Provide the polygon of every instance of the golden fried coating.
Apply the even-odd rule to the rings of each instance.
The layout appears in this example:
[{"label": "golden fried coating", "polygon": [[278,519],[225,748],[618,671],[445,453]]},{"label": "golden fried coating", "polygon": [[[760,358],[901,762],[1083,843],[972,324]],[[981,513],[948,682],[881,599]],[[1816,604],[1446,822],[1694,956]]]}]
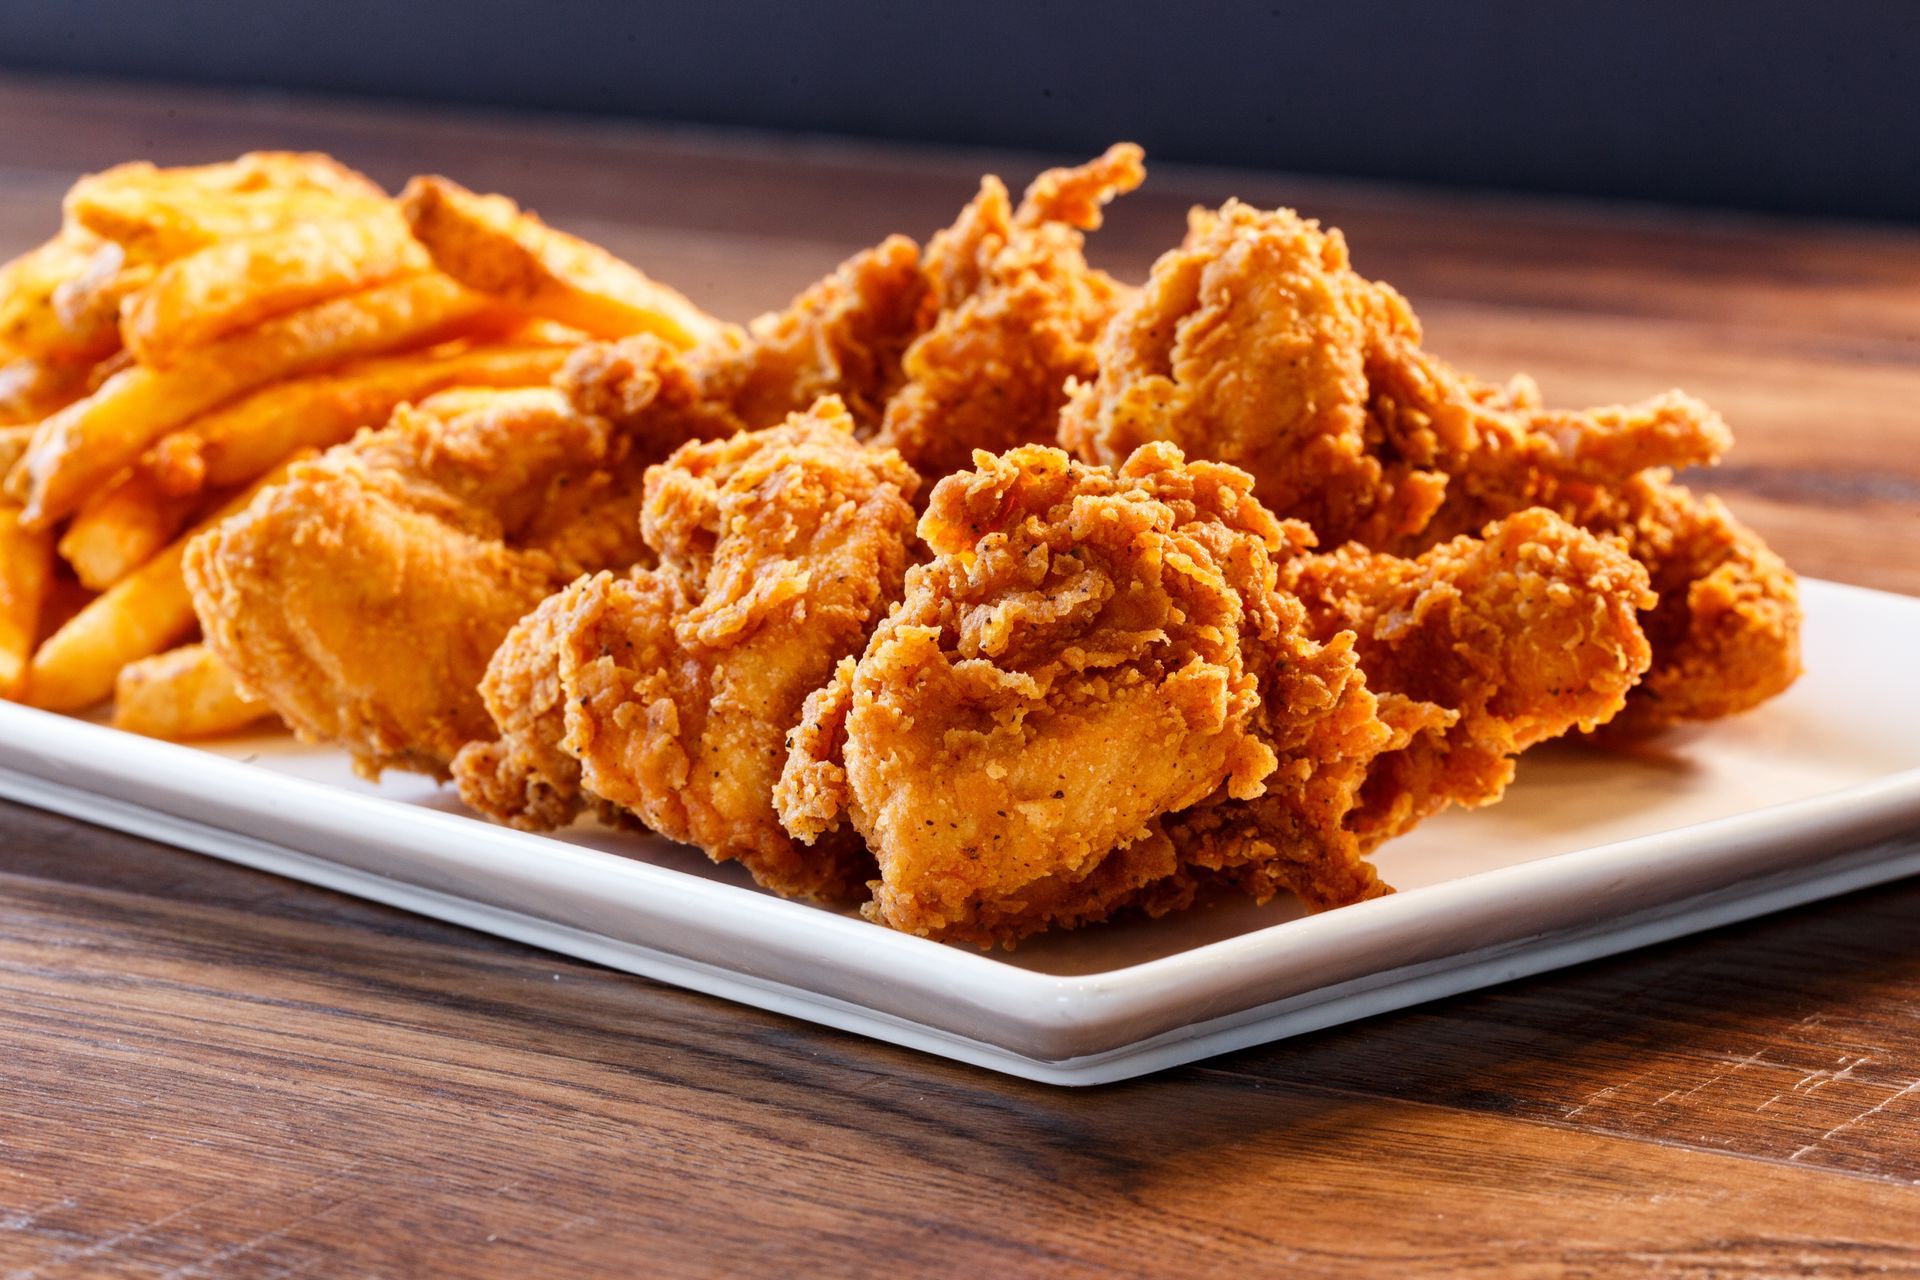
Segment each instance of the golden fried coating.
[{"label": "golden fried coating", "polygon": [[1350,822],[1376,759],[1403,747],[1429,707],[1408,704],[1409,717],[1390,719],[1387,701],[1374,696],[1354,655],[1351,635],[1341,634],[1322,646],[1307,635],[1298,602],[1286,597],[1291,608],[1285,642],[1265,672],[1265,704],[1257,728],[1280,762],[1261,795],[1244,800],[1221,796],[1162,822],[1160,835],[1179,856],[1179,872],[1156,886],[1138,903],[1152,916],[1188,906],[1202,889],[1225,885],[1263,902],[1289,891],[1316,912],[1390,893],[1364,855],[1369,851]]},{"label": "golden fried coating", "polygon": [[[846,408],[829,396],[779,427],[686,446],[648,473],[645,530],[661,561],[656,568],[584,578],[544,606],[515,637],[523,654],[545,643],[556,657],[558,691],[544,684],[518,704],[548,717],[558,705],[566,728],[560,748],[577,762],[584,792],[629,811],[661,835],[699,846],[717,861],[740,860],[761,883],[782,893],[844,899],[872,874],[872,861],[850,835],[804,845],[781,829],[770,798],[805,697],[827,680],[839,659],[856,651],[899,591],[908,556],[917,479],[894,452],[860,446]],[[545,755],[542,737],[551,727],[501,720],[507,739],[496,751],[522,751],[531,777],[561,780],[506,814],[528,825],[569,816],[552,803],[565,789],[564,770]],[[476,758],[467,799],[486,808],[486,776]]]},{"label": "golden fried coating", "polygon": [[1494,388],[1465,377],[1421,349],[1419,324],[1401,295],[1352,271],[1342,237],[1286,210],[1266,213],[1233,201],[1217,212],[1195,211],[1185,243],[1160,259],[1140,296],[1121,310],[1100,340],[1099,375],[1078,390],[1062,416],[1061,441],[1085,459],[1112,463],[1146,440],[1169,439],[1193,454],[1233,462],[1256,475],[1256,492],[1279,513],[1308,520],[1326,546],[1354,541],[1405,556],[1529,507],[1544,506],[1593,531],[1626,535],[1663,597],[1662,615],[1649,623],[1656,663],[1630,718],[1641,725],[1730,714],[1778,694],[1797,676],[1799,610],[1793,577],[1759,539],[1724,512],[1672,487],[1660,468],[1710,464],[1731,444],[1725,425],[1707,406],[1675,392],[1632,406],[1569,412],[1543,410],[1530,382]]},{"label": "golden fried coating", "polygon": [[1638,734],[1673,722],[1708,720],[1739,713],[1785,691],[1799,676],[1802,614],[1795,576],[1782,559],[1713,496],[1699,496],[1672,482],[1667,472],[1654,469],[1602,494],[1607,518],[1580,521],[1593,527],[1617,527],[1634,555],[1649,568],[1659,604],[1642,619],[1656,662],[1608,733]]},{"label": "golden fried coating", "polygon": [[1220,798],[1164,820],[1160,833],[1179,858],[1178,871],[1137,900],[1151,915],[1182,907],[1208,885],[1227,885],[1263,901],[1281,891],[1293,892],[1316,911],[1387,893],[1365,858],[1382,843],[1451,804],[1478,806],[1496,801],[1513,775],[1515,755],[1538,742],[1615,715],[1650,654],[1635,613],[1650,602],[1644,569],[1613,542],[1586,533],[1545,511],[1532,510],[1409,560],[1348,548],[1290,559],[1279,569],[1283,597],[1307,616],[1303,629],[1269,667],[1262,732],[1281,762],[1261,795],[1245,800]]},{"label": "golden fried coating", "polygon": [[1304,604],[1313,636],[1325,640],[1351,633],[1370,688],[1381,697],[1384,718],[1408,740],[1373,762],[1357,808],[1346,821],[1366,852],[1450,804],[1477,806],[1497,801],[1514,774],[1514,756],[1541,741],[1604,723],[1618,713],[1652,657],[1637,612],[1654,606],[1646,570],[1614,540],[1596,537],[1543,509],[1530,509],[1406,560],[1349,546],[1292,560],[1281,568],[1281,585]]},{"label": "golden fried coating", "polygon": [[[496,645],[518,618],[566,580],[609,563],[628,564],[641,553],[634,493],[626,444],[598,417],[579,414],[557,391],[536,389],[495,393],[448,420],[405,407],[389,423],[292,470],[287,479],[188,546],[184,571],[208,642],[247,688],[266,700],[304,737],[346,745],[365,772],[397,766],[443,776],[460,745],[490,728],[476,686]],[[588,495],[584,501],[556,501],[567,490]]]},{"label": "golden fried coating", "polygon": [[[463,801],[473,810],[525,830],[545,831],[569,825],[592,801],[582,794],[579,763],[562,745],[566,735],[565,690],[560,677],[558,647],[569,626],[580,583],[549,596],[510,629],[489,660],[478,690],[492,729],[472,736],[453,758],[451,771]],[[611,821],[621,812],[615,805],[600,806],[600,816]]]},{"label": "golden fried coating", "polygon": [[953,226],[933,236],[920,263],[937,316],[904,354],[904,384],[888,404],[875,442],[895,448],[924,475],[935,478],[965,468],[974,450],[1002,451],[1023,443],[1052,440],[1069,378],[1089,378],[1095,371],[1093,342],[1125,294],[1122,286],[1084,261],[1082,232],[1098,228],[1104,203],[1138,186],[1144,177],[1141,150],[1121,143],[1085,166],[1047,171],[1035,179],[1015,209],[999,179],[989,177]]},{"label": "golden fried coating", "polygon": [[[1122,145],[1088,165],[1041,174],[1016,212],[997,179],[990,179],[953,227],[937,235],[924,256],[913,242],[897,235],[855,256],[780,312],[688,353],[649,337],[584,347],[557,381],[581,410],[605,418],[654,457],[689,439],[719,438],[768,426],[826,394],[840,396],[861,435],[879,448],[894,444],[940,468],[963,466],[975,442],[999,447],[1051,434],[1068,376],[1091,374],[1091,340],[1120,297],[1119,286],[1084,263],[1081,230],[1098,226],[1100,205],[1142,178],[1139,149]],[[507,736],[478,744],[457,772],[473,806],[504,821],[550,827],[578,811],[577,768],[559,747],[552,715],[527,717],[514,710],[543,704],[556,682],[556,648],[531,624],[508,639],[489,671],[487,699]],[[670,528],[655,522],[666,560],[696,573]],[[661,485],[683,489],[693,480],[690,460]],[[680,529],[705,538],[700,518],[679,520]],[[660,510],[670,512],[674,495],[662,491]]]},{"label": "golden fried coating", "polygon": [[919,531],[936,558],[908,573],[906,594],[859,658],[810,700],[775,798],[790,829],[805,839],[835,830],[843,811],[878,859],[881,879],[867,914],[902,931],[989,944],[1047,928],[1102,918],[1177,871],[1177,853],[1157,837],[1157,821],[1215,796],[1255,797],[1276,768],[1276,754],[1260,731],[1262,674],[1301,611],[1275,590],[1275,558],[1306,536],[1301,526],[1283,526],[1249,496],[1250,477],[1227,466],[1188,463],[1164,444],[1143,449],[1117,471],[1084,466],[1043,445],[975,456],[973,469],[939,483]]}]

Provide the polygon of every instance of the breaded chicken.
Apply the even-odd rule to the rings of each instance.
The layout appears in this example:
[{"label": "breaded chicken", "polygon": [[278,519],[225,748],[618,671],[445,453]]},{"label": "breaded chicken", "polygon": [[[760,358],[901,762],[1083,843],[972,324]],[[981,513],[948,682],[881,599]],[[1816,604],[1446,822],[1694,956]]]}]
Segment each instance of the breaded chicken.
[{"label": "breaded chicken", "polygon": [[1652,658],[1639,613],[1654,606],[1646,571],[1617,541],[1591,535],[1546,510],[1531,509],[1407,559],[1348,547],[1294,559],[1281,568],[1281,587],[1302,600],[1313,636],[1326,642],[1350,633],[1370,688],[1381,697],[1383,716],[1407,741],[1373,762],[1359,804],[1346,821],[1366,852],[1448,805],[1480,806],[1497,800],[1513,777],[1515,757],[1530,746],[1576,729],[1590,730],[1617,715]]},{"label": "breaded chicken", "polygon": [[499,639],[527,610],[576,575],[645,554],[637,529],[637,470],[626,440],[549,388],[469,396],[451,419],[404,406],[387,425],[295,467],[284,482],[264,490],[249,507],[189,544],[184,571],[208,642],[247,688],[265,699],[302,737],[345,745],[365,773],[398,766],[444,777],[459,746],[491,728],[475,688]]},{"label": "breaded chicken", "polygon": [[1318,911],[1386,893],[1367,858],[1380,844],[1450,805],[1477,806],[1497,801],[1514,774],[1515,756],[1538,743],[1616,715],[1650,655],[1635,612],[1650,603],[1644,569],[1614,542],[1586,533],[1545,511],[1529,510],[1487,529],[1484,538],[1462,537],[1409,561],[1352,547],[1287,560],[1279,570],[1283,596],[1306,617],[1291,649],[1270,665],[1262,730],[1281,762],[1261,795],[1243,801],[1221,797],[1164,821],[1158,833],[1179,869],[1136,902],[1153,914],[1185,906],[1204,888],[1223,884],[1262,900],[1289,891]]},{"label": "breaded chicken", "polygon": [[1410,555],[1528,507],[1545,506],[1595,532],[1623,534],[1650,571],[1663,603],[1647,627],[1655,646],[1654,666],[1629,718],[1643,725],[1731,714],[1776,695],[1798,675],[1799,608],[1794,580],[1777,557],[1715,502],[1696,500],[1659,469],[1713,463],[1731,442],[1725,424],[1706,405],[1675,392],[1635,405],[1572,413],[1544,410],[1530,382],[1495,388],[1464,377],[1421,349],[1419,324],[1401,295],[1352,271],[1342,237],[1284,210],[1266,213],[1232,201],[1218,212],[1196,211],[1183,246],[1162,257],[1140,295],[1121,310],[1100,340],[1098,377],[1078,387],[1061,420],[1061,441],[1085,459],[1113,463],[1147,440],[1169,439],[1192,454],[1232,462],[1256,475],[1256,492],[1279,513],[1309,521],[1325,546],[1355,540],[1374,550]]},{"label": "breaded chicken", "polygon": [[[643,529],[660,562],[654,568],[584,578],[542,606],[499,652],[488,678],[502,741],[463,752],[457,770],[469,804],[530,827],[571,819],[567,787],[630,812],[659,834],[700,847],[716,860],[740,860],[761,883],[782,893],[841,899],[857,892],[872,873],[871,859],[850,835],[803,846],[780,827],[770,796],[803,702],[865,638],[899,593],[913,527],[914,475],[893,451],[863,447],[845,406],[831,396],[777,427],[684,447],[648,473]],[[517,756],[526,785],[501,789],[499,759]],[[517,663],[535,675],[516,685],[533,696],[499,697]],[[554,718],[565,726],[555,752]]]},{"label": "breaded chicken", "polygon": [[1052,440],[1068,380],[1093,376],[1094,340],[1126,295],[1124,287],[1085,262],[1083,232],[1098,228],[1104,203],[1138,185],[1144,176],[1140,148],[1122,143],[1084,166],[1046,171],[1033,180],[1016,209],[1000,179],[989,176],[952,226],[933,235],[924,252],[900,235],[862,252],[796,298],[787,310],[752,321],[743,342],[736,335],[683,353],[647,337],[601,347],[594,379],[602,392],[582,403],[618,423],[684,422],[680,438],[707,438],[767,426],[831,393],[844,401],[863,439],[897,450],[919,473],[935,477],[965,467],[974,449],[1002,450],[1027,441]]},{"label": "breaded chicken", "polygon": [[[894,445],[936,469],[962,466],[976,444],[997,447],[1051,436],[1068,377],[1091,374],[1091,341],[1122,296],[1120,287],[1084,262],[1081,231],[1099,225],[1101,204],[1142,179],[1139,148],[1122,145],[1087,165],[1042,173],[1014,211],[998,178],[985,179],[980,196],[922,252],[900,235],[855,256],[799,296],[787,310],[751,322],[744,342],[732,336],[686,353],[647,337],[582,348],[558,381],[576,405],[664,452],[683,439],[719,438],[769,425],[826,393],[841,397],[861,437],[882,448]],[[551,712],[511,729],[498,742],[480,741],[459,772],[476,808],[504,821],[550,827],[579,811],[578,767],[558,746]],[[528,708],[546,705],[556,687],[555,650],[531,618],[504,645],[482,692],[501,726],[529,720]]]},{"label": "breaded chicken", "polygon": [[[642,472],[682,443],[774,424],[827,388],[846,388],[877,430],[882,403],[900,383],[899,356],[927,323],[926,286],[912,242],[896,238],[857,256],[779,313],[689,353],[650,337],[581,347],[556,378],[556,390],[476,397],[477,409],[448,421],[403,407],[388,427],[341,446],[261,495],[249,510],[209,536],[193,556],[196,605],[209,638],[246,681],[307,738],[345,745],[365,771],[402,767],[444,777],[462,745],[496,740],[488,702],[509,721],[524,717],[556,679],[550,664],[505,663],[483,697],[477,688],[495,649],[520,618],[579,574],[651,563],[639,529]],[[570,813],[579,803],[562,767],[508,750],[475,754],[467,770],[490,812]]]},{"label": "breaded chicken", "polygon": [[1122,286],[1085,262],[1083,233],[1099,227],[1105,202],[1138,186],[1144,176],[1141,150],[1121,143],[1087,165],[1045,172],[1034,180],[1016,209],[999,179],[990,176],[953,226],[933,236],[920,262],[934,314],[929,327],[903,354],[903,385],[887,404],[875,443],[895,448],[923,474],[933,478],[966,468],[974,449],[999,452],[1027,442],[1052,441],[1069,378],[1089,378],[1095,370],[1093,342],[1126,294]]},{"label": "breaded chicken", "polygon": [[[1320,648],[1300,634],[1302,610],[1275,590],[1275,559],[1299,548],[1305,529],[1281,524],[1249,496],[1250,478],[1231,467],[1187,462],[1162,444],[1143,449],[1117,471],[1075,464],[1059,450],[1037,445],[974,458],[974,469],[941,480],[919,528],[935,559],[909,572],[905,596],[859,657],[810,700],[775,798],[790,831],[812,840],[850,820],[880,865],[870,918],[914,934],[992,944],[1046,928],[1088,922],[1140,901],[1179,870],[1179,851],[1160,838],[1160,820],[1208,800],[1257,797],[1280,762],[1261,718],[1291,716],[1291,708],[1262,709],[1263,674],[1282,652]],[[1284,744],[1303,757],[1317,754],[1312,731]],[[1298,722],[1325,724],[1316,707]]]}]

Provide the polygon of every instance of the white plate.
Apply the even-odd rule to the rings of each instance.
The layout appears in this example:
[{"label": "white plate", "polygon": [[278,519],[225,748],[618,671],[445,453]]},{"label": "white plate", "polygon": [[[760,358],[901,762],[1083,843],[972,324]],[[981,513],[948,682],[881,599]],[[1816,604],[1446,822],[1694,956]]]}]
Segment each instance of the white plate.
[{"label": "white plate", "polygon": [[417,777],[393,775],[376,787],[353,777],[342,755],[266,735],[203,750],[150,741],[82,721],[0,703],[0,795],[675,984],[1036,1080],[1070,1085],[1106,1082],[1578,962],[1920,872],[1920,600],[1808,581],[1807,675],[1786,697],[1736,721],[1674,734],[1629,757],[1561,744],[1527,755],[1506,801],[1482,812],[1445,814],[1382,851],[1379,868],[1400,894],[1303,919],[1290,904],[1220,903],[1162,921],[1112,925],[1038,940],[1009,955],[929,942],[757,891],[743,875],[659,840],[582,828],[549,839],[465,817],[450,794]]}]

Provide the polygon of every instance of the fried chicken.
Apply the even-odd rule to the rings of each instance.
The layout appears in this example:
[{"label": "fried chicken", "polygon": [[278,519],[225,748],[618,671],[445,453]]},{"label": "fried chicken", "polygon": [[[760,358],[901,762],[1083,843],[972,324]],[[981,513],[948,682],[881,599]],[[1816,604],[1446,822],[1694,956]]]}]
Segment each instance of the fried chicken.
[{"label": "fried chicken", "polygon": [[1577,728],[1590,730],[1616,716],[1651,659],[1638,613],[1654,605],[1646,570],[1614,540],[1596,537],[1543,509],[1531,509],[1406,560],[1349,546],[1292,560],[1281,568],[1281,586],[1302,600],[1314,637],[1327,642],[1346,632],[1356,637],[1356,656],[1389,721],[1406,742],[1372,763],[1357,806],[1346,822],[1366,852],[1448,805],[1480,806],[1497,800],[1513,777],[1515,757],[1529,747]]},{"label": "fried chicken", "polygon": [[865,440],[895,449],[921,474],[936,476],[962,469],[976,447],[999,451],[1023,442],[1052,439],[1068,380],[1094,374],[1094,340],[1126,295],[1124,287],[1085,262],[1083,232],[1098,228],[1103,204],[1138,185],[1144,176],[1140,148],[1122,143],[1083,166],[1045,171],[1034,180],[1015,209],[1001,180],[989,176],[952,226],[934,234],[924,251],[897,235],[853,258],[797,298],[788,310],[752,321],[745,336],[678,354],[647,338],[601,347],[607,396],[587,406],[618,423],[668,412],[695,420],[684,438],[707,438],[770,425],[825,394],[840,396]]},{"label": "fried chicken", "polygon": [[[463,744],[496,742],[491,721],[514,722],[552,694],[554,671],[531,660],[501,664],[483,696],[476,688],[490,653],[520,618],[579,571],[622,570],[649,559],[632,524],[640,470],[683,443],[769,427],[828,393],[839,396],[861,435],[939,465],[971,448],[1050,434],[1067,377],[1091,372],[1091,339],[1119,299],[1119,287],[1084,263],[1079,229],[1097,225],[1102,201],[1140,181],[1139,150],[1122,145],[1088,166],[1040,175],[1016,211],[995,179],[925,254],[900,236],[858,254],[780,311],[684,352],[650,336],[581,347],[555,382],[564,399],[537,401],[552,420],[542,427],[483,413],[440,441],[431,420],[401,412],[385,432],[348,444],[263,496],[244,519],[202,547],[197,600],[207,631],[262,650],[254,657],[232,656],[243,677],[307,736],[348,746],[363,768],[406,767],[442,776]],[[470,760],[468,787],[490,813],[541,822],[578,805],[564,764],[519,728]],[[465,454],[489,476],[474,492],[441,486],[447,460]],[[447,651],[424,677],[382,659],[409,641],[421,652]],[[376,637],[364,629],[363,606],[388,624]]]},{"label": "fried chicken", "polygon": [[[805,697],[828,679],[840,657],[856,652],[899,591],[908,556],[917,478],[894,451],[861,446],[846,407],[830,396],[778,427],[686,446],[647,474],[643,530],[660,563],[654,568],[584,578],[541,606],[501,647],[487,678],[502,741],[468,748],[456,766],[464,797],[475,807],[530,827],[570,820],[572,788],[631,813],[661,835],[699,846],[717,861],[739,860],[765,885],[782,893],[841,899],[857,891],[872,873],[871,859],[850,835],[803,846],[780,827],[770,796]],[[501,697],[509,686],[531,691],[531,696]]]},{"label": "fried chicken", "polygon": [[1545,411],[1529,382],[1497,388],[1468,379],[1421,349],[1419,323],[1400,294],[1351,270],[1343,238],[1285,210],[1266,213],[1232,201],[1219,212],[1195,211],[1185,243],[1159,260],[1139,297],[1123,307],[1100,340],[1098,376],[1078,386],[1061,420],[1061,441],[1084,459],[1114,463],[1146,440],[1168,439],[1194,454],[1235,463],[1256,475],[1256,493],[1279,513],[1308,520],[1326,546],[1353,540],[1375,550],[1410,555],[1523,509],[1544,506],[1595,532],[1622,534],[1649,569],[1662,602],[1646,627],[1655,647],[1654,666],[1628,718],[1641,726],[1731,714],[1778,694],[1798,675],[1799,608],[1794,578],[1771,551],[1715,501],[1695,499],[1661,469],[1713,463],[1731,442],[1724,424],[1708,407],[1676,392],[1637,405],[1576,412]]},{"label": "fried chicken", "polygon": [[[1346,702],[1332,689],[1323,708],[1262,707],[1263,674],[1282,655],[1323,653],[1302,631],[1302,609],[1275,589],[1276,559],[1300,547],[1305,528],[1281,524],[1249,496],[1250,477],[1228,466],[1184,462],[1176,449],[1145,447],[1116,472],[1079,464],[1043,445],[975,456],[975,470],[941,480],[919,528],[935,559],[909,572],[905,596],[855,663],[845,663],[809,701],[775,798],[790,831],[810,841],[851,822],[878,860],[880,878],[868,916],[903,931],[988,944],[1096,919],[1145,900],[1180,869],[1181,852],[1161,835],[1160,821],[1218,795],[1227,800],[1258,796],[1279,764],[1276,742],[1301,761],[1341,755],[1350,736],[1387,741],[1367,698]],[[1334,650],[1332,682],[1358,681],[1349,656]],[[1265,730],[1266,716],[1287,719],[1293,734]]]},{"label": "fried chicken", "polygon": [[[556,380],[557,389],[501,396],[449,422],[403,407],[389,426],[337,448],[262,494],[250,509],[204,539],[189,559],[197,609],[211,643],[304,737],[346,746],[364,771],[401,767],[444,777],[462,745],[496,738],[488,705],[511,719],[528,714],[553,683],[553,672],[517,666],[479,693],[489,659],[511,626],[579,574],[651,562],[638,527],[642,472],[682,443],[767,425],[810,402],[820,387],[843,387],[868,409],[871,426],[899,378],[899,355],[921,327],[925,289],[913,243],[897,238],[855,257],[782,313],[688,353],[648,336],[578,349]],[[476,754],[468,770],[491,812],[512,809],[508,796],[547,814],[578,807],[562,768],[502,751],[487,763]],[[432,655],[419,664],[393,660],[396,652]]]},{"label": "fried chicken", "polygon": [[953,226],[933,236],[920,262],[936,318],[903,354],[904,385],[887,405],[875,442],[895,448],[924,475],[936,477],[964,469],[976,448],[998,453],[1023,443],[1052,440],[1069,378],[1089,378],[1095,370],[1093,341],[1126,294],[1124,288],[1083,258],[1084,232],[1098,228],[1104,203],[1138,186],[1144,177],[1141,150],[1121,143],[1085,166],[1047,171],[1033,181],[1016,209],[999,179],[989,176]]},{"label": "fried chicken", "polygon": [[185,573],[209,646],[304,738],[345,744],[365,773],[393,766],[444,776],[455,751],[491,726],[474,688],[502,634],[545,596],[579,574],[645,554],[637,529],[637,475],[630,442],[550,388],[465,397],[467,407],[448,419],[403,406],[386,426],[295,467],[284,482],[264,490],[248,508],[195,540],[185,554]]},{"label": "fried chicken", "polygon": [[1618,712],[1650,654],[1635,612],[1650,603],[1645,570],[1613,541],[1593,536],[1544,511],[1529,510],[1487,529],[1484,538],[1462,537],[1409,561],[1352,547],[1290,559],[1280,567],[1281,592],[1307,618],[1291,649],[1270,665],[1262,731],[1282,762],[1260,796],[1242,800],[1221,797],[1164,821],[1157,835],[1179,858],[1178,870],[1136,902],[1153,915],[1185,906],[1209,886],[1226,885],[1262,901],[1287,890],[1318,911],[1386,893],[1366,858],[1382,844],[1450,805],[1479,806],[1496,802],[1514,775],[1515,756],[1538,742],[1605,721]]}]

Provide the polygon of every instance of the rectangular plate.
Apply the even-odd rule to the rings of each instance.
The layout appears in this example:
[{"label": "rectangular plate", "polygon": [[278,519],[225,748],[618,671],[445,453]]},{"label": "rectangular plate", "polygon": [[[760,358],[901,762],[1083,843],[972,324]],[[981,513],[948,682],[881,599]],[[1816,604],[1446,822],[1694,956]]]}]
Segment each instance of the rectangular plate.
[{"label": "rectangular plate", "polygon": [[557,837],[531,836],[466,816],[447,789],[397,773],[376,786],[354,778],[343,755],[266,734],[199,749],[143,739],[87,722],[0,703],[0,795],[638,974],[1035,1080],[1078,1085],[1111,1081],[1640,946],[1920,872],[1920,600],[1807,581],[1806,677],[1785,697],[1736,721],[1673,732],[1627,755],[1559,743],[1527,755],[1506,801],[1485,811],[1446,813],[1383,850],[1377,864],[1399,894],[1312,917],[1288,903],[1218,902],[1158,922],[1127,922],[1034,940],[1010,955],[937,944],[756,890],[742,873],[660,840],[580,826]]}]

